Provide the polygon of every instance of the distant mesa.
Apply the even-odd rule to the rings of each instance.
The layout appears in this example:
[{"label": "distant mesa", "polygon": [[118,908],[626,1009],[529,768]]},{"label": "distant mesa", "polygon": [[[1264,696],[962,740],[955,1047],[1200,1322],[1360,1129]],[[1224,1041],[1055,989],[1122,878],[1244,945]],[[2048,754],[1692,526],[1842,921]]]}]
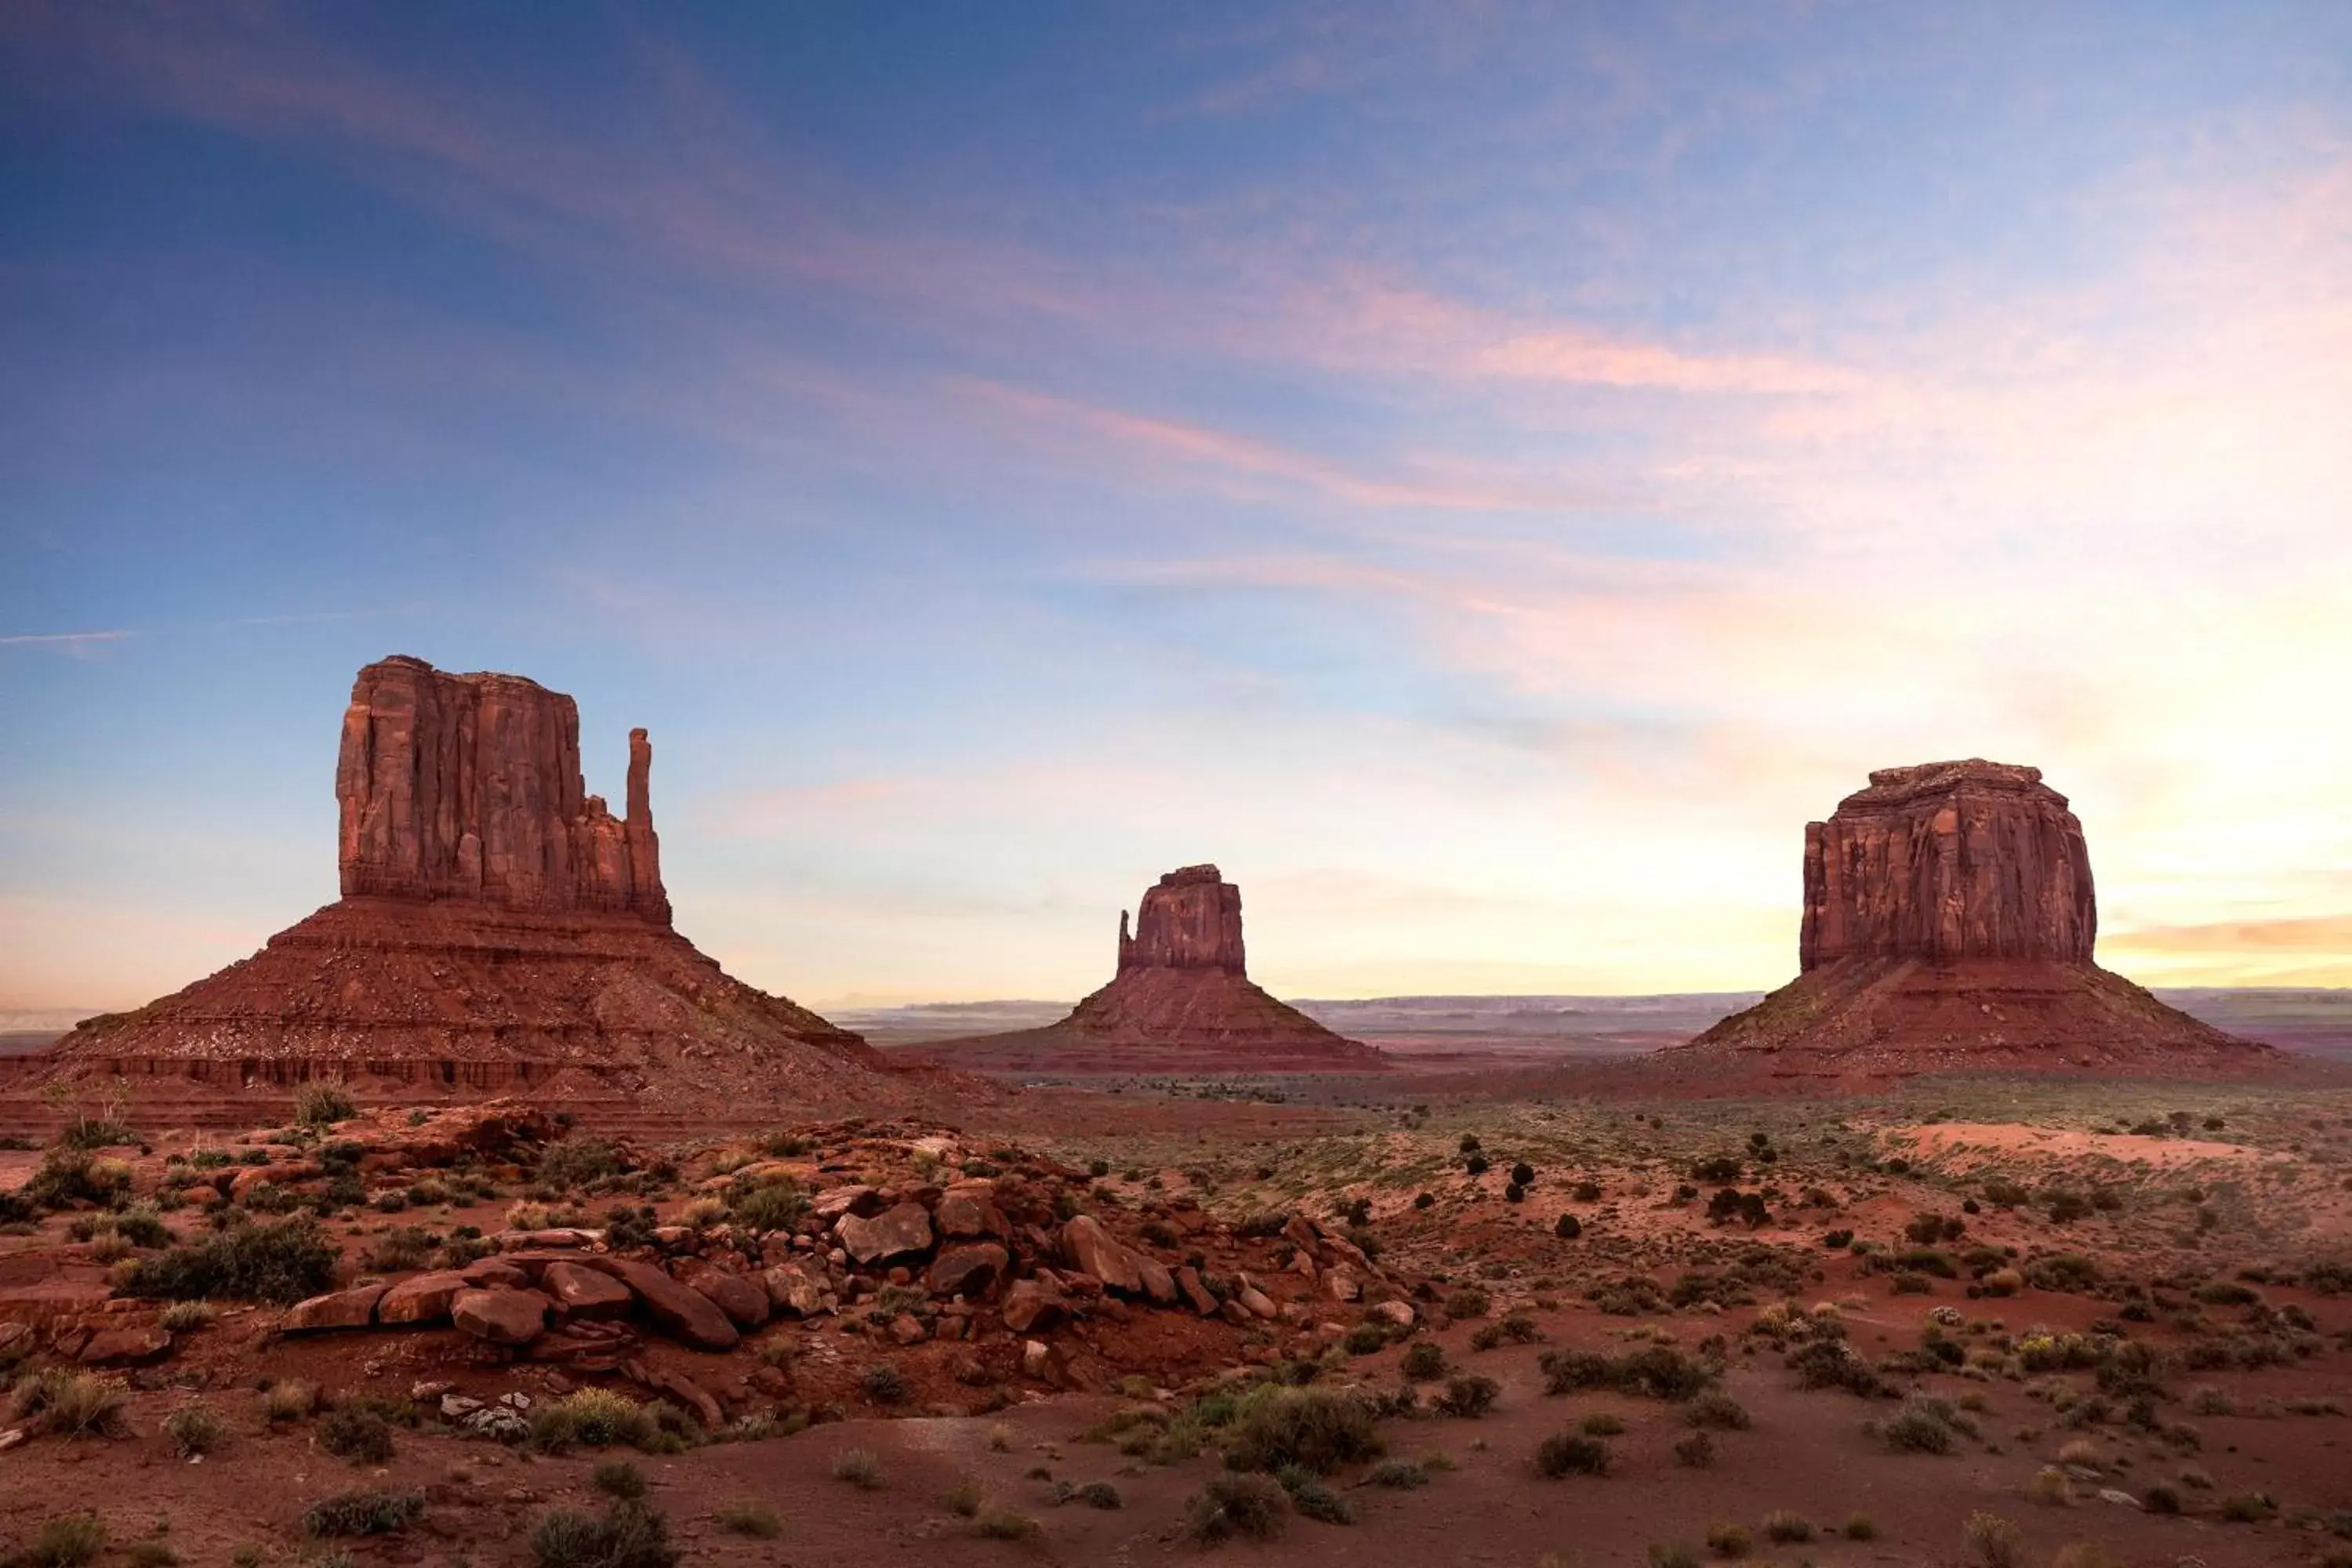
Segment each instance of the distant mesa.
[{"label": "distant mesa", "polygon": [[55,1047],[56,1068],[231,1090],[327,1077],[394,1091],[569,1089],[584,1096],[621,1095],[644,1105],[770,1106],[869,1089],[881,1060],[861,1039],[798,1005],[736,981],[673,930],[650,805],[651,744],[644,729],[631,732],[625,815],[584,792],[574,700],[516,675],[445,673],[415,658],[392,657],[360,670],[343,721],[336,782],[341,899],[272,938],[260,952],[137,1011],[87,1020]]},{"label": "distant mesa", "polygon": [[1384,1070],[1388,1064],[1379,1050],[1339,1035],[1247,980],[1239,890],[1213,865],[1196,865],[1166,874],[1144,893],[1131,926],[1126,911],[1120,912],[1116,976],[1079,1003],[1067,1017],[1046,1027],[934,1044],[940,1059],[971,1067],[1025,1068],[1045,1072],[1313,1072]]},{"label": "distant mesa", "polygon": [[1753,1007],[1726,1018],[1678,1050],[1774,1055],[1793,1073],[2105,1066],[2155,1069],[2245,1065],[2271,1053],[2188,1016],[2093,962],[2097,908],[2082,824],[2036,768],[1970,760],[1874,771],[1869,787],[1845,798],[1829,820],[1806,826],[1799,977]]}]

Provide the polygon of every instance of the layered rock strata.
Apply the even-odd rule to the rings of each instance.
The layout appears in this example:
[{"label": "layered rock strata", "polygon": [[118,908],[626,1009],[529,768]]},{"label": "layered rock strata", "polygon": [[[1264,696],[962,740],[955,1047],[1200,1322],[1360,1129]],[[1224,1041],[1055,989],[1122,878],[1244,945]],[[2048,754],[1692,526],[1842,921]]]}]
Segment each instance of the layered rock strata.
[{"label": "layered rock strata", "polygon": [[173,1078],[230,1091],[329,1078],[393,1092],[477,1093],[559,1088],[591,1098],[605,1092],[653,1106],[724,1103],[744,1113],[784,1100],[852,1100],[876,1087],[880,1059],[858,1038],[803,1007],[736,981],[673,930],[649,800],[651,746],[643,729],[632,732],[625,815],[618,819],[583,788],[574,701],[514,675],[446,673],[398,656],[361,670],[343,721],[336,787],[341,812],[338,858],[345,897],[273,937],[259,952],[142,1010],[88,1020],[52,1049],[57,1067],[146,1080]]},{"label": "layered rock strata", "polygon": [[1381,1070],[1388,1065],[1380,1051],[1336,1033],[1269,994],[1246,977],[1240,891],[1212,864],[1168,872],[1145,892],[1132,921],[1120,912],[1116,973],[1111,983],[1083,999],[1067,1017],[1045,1028],[941,1043],[926,1048],[939,1058],[970,1066],[1078,1072],[1181,1071],[1267,1072]]},{"label": "layered rock strata", "polygon": [[2266,1053],[2163,1005],[2140,987],[2095,965],[2096,903],[2084,830],[2064,797],[2042,783],[2039,769],[1973,760],[1874,771],[1869,787],[1845,798],[1828,820],[1806,826],[1799,979],[1690,1041],[1687,1050],[1783,1053],[1787,1071],[1919,1071],[1942,1067],[2019,1068],[2178,1063]]}]

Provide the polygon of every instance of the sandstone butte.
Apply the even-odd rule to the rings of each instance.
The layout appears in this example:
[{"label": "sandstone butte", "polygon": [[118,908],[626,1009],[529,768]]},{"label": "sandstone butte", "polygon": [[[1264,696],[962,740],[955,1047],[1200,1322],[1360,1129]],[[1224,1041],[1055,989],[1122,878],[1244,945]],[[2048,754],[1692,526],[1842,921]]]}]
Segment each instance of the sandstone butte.
[{"label": "sandstone butte", "polygon": [[1116,973],[1110,983],[1082,1000],[1068,1016],[1047,1027],[935,1044],[922,1053],[961,1065],[1074,1072],[1314,1072],[1384,1070],[1389,1065],[1379,1050],[1340,1036],[1274,997],[1246,977],[1240,891],[1213,865],[1197,865],[1168,873],[1144,892],[1132,922],[1120,912]]},{"label": "sandstone butte", "polygon": [[651,746],[644,729],[631,732],[625,815],[583,790],[575,702],[520,676],[446,673],[412,658],[393,657],[361,669],[343,719],[336,782],[341,899],[273,937],[258,953],[141,1009],[88,1020],[27,1068],[31,1075],[123,1076],[150,1101],[174,1083],[187,1095],[331,1078],[387,1093],[533,1091],[674,1107],[725,1102],[749,1113],[869,1094],[882,1061],[862,1040],[801,1006],[734,980],[673,929],[650,803]]},{"label": "sandstone butte", "polygon": [[1749,1009],[1727,1018],[1675,1052],[1772,1058],[1771,1071],[1794,1075],[2068,1067],[2200,1071],[2261,1060],[2272,1053],[2188,1016],[2093,962],[2097,914],[2085,836],[2066,798],[2042,783],[2039,769],[1974,759],[1874,771],[1869,787],[1845,798],[1828,820],[1806,826],[1799,977]]}]

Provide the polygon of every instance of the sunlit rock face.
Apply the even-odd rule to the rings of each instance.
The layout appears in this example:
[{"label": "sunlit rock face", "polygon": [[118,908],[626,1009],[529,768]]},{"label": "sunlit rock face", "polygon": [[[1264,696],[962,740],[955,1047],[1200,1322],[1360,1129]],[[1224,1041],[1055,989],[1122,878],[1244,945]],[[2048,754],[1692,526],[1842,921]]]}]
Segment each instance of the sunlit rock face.
[{"label": "sunlit rock face", "polygon": [[614,818],[602,798],[584,794],[575,701],[522,677],[494,673],[448,674],[413,658],[395,656],[362,668],[344,716],[336,780],[340,816],[339,867],[343,895],[463,900],[509,910],[629,911],[665,926],[671,921],[649,804],[650,743],[645,730],[632,731],[625,817]]},{"label": "sunlit rock face", "polygon": [[1770,1070],[1787,1075],[1868,1076],[1961,1068],[2036,1069],[2099,1067],[2200,1071],[2268,1055],[2266,1048],[2237,1039],[2163,1005],[2140,987],[2095,965],[2096,906],[2085,834],[2064,797],[2043,783],[2039,769],[1973,759],[1874,771],[1870,784],[1805,830],[1799,977],[1751,1008],[1726,1018],[1680,1049],[1773,1058]]}]

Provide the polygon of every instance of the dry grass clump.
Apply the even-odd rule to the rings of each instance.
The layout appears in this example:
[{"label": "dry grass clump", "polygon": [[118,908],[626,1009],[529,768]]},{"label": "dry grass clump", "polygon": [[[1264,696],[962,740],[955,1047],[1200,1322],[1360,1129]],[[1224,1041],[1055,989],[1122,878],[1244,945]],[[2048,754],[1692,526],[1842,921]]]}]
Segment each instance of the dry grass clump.
[{"label": "dry grass clump", "polygon": [[1213,1477],[1186,1507],[1185,1533],[1194,1543],[1214,1545],[1240,1534],[1259,1540],[1272,1537],[1279,1529],[1287,1506],[1286,1495],[1279,1484],[1265,1475],[1231,1473]]},{"label": "dry grass clump", "polygon": [[1718,1523],[1710,1526],[1706,1537],[1708,1549],[1717,1556],[1727,1559],[1746,1558],[1753,1551],[1753,1538],[1744,1526],[1734,1523]]},{"label": "dry grass clump", "polygon": [[2074,1489],[2070,1479],[2063,1468],[2049,1465],[2038,1470],[2025,1484],[2024,1494],[2030,1501],[2045,1506],[2070,1506],[2074,1499]]},{"label": "dry grass clump", "polygon": [[769,1540],[780,1537],[783,1530],[782,1521],[772,1506],[755,1499],[737,1499],[723,1505],[714,1516],[720,1528],[731,1533],[756,1539]]},{"label": "dry grass clump", "polygon": [[81,1439],[127,1436],[126,1394],[119,1381],[96,1374],[49,1367],[17,1382],[11,1399],[11,1415],[39,1432]]},{"label": "dry grass clump", "polygon": [[368,1535],[398,1531],[424,1516],[425,1501],[420,1494],[377,1489],[362,1489],[335,1494],[315,1503],[303,1514],[302,1526],[305,1534],[315,1538],[333,1538]]},{"label": "dry grass clump", "polygon": [[1537,1472],[1547,1479],[1559,1479],[1570,1474],[1606,1476],[1612,1460],[1608,1446],[1597,1438],[1579,1434],[1562,1433],[1545,1438],[1534,1456]]},{"label": "dry grass clump", "polygon": [[1983,1568],[2016,1568],[2022,1556],[2023,1542],[2021,1533],[2013,1522],[1989,1512],[1979,1510],[1972,1513],[1963,1527],[1963,1542]]},{"label": "dry grass clump", "polygon": [[1781,1510],[1768,1514],[1762,1522],[1766,1537],[1776,1543],[1794,1543],[1812,1541],[1816,1532],[1815,1528],[1809,1519],[1791,1510]]},{"label": "dry grass clump", "polygon": [[209,1454],[216,1449],[226,1436],[226,1425],[205,1401],[198,1399],[166,1415],[163,1429],[183,1458]]},{"label": "dry grass clump", "polygon": [[884,1483],[877,1457],[870,1450],[860,1448],[847,1448],[837,1453],[832,1461],[831,1473],[834,1479],[870,1490],[879,1489]]},{"label": "dry grass clump", "polygon": [[1379,1458],[1384,1449],[1368,1404],[1354,1394],[1314,1388],[1295,1390],[1268,1388],[1255,1391],[1244,1399],[1222,1442],[1226,1462],[1233,1469],[1274,1471],[1293,1466],[1316,1476],[1327,1476],[1342,1466]]},{"label": "dry grass clump", "polygon": [[21,1559],[32,1568],[79,1568],[96,1560],[106,1549],[109,1535],[103,1521],[92,1510],[53,1517],[43,1523],[23,1552]]}]

